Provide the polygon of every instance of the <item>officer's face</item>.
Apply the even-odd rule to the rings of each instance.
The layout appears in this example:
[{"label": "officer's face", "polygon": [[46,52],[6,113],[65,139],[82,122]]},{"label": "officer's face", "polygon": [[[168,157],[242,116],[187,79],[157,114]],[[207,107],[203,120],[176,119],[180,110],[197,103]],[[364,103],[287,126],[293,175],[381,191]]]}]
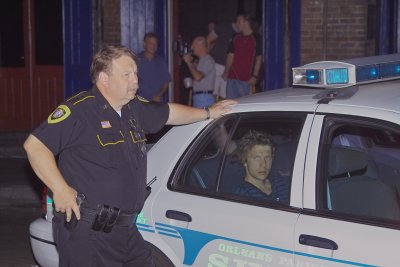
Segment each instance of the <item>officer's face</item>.
[{"label": "officer's face", "polygon": [[267,145],[255,145],[249,150],[247,154],[245,166],[246,170],[246,180],[250,181],[253,180],[259,180],[264,181],[268,176],[270,172],[272,164],[272,158],[273,154],[272,151],[271,146]]},{"label": "officer's face", "polygon": [[135,97],[138,87],[137,66],[133,59],[127,56],[123,56],[119,58],[114,60],[113,59],[111,72],[108,76],[108,93],[114,103],[116,103],[121,106],[126,104]]}]

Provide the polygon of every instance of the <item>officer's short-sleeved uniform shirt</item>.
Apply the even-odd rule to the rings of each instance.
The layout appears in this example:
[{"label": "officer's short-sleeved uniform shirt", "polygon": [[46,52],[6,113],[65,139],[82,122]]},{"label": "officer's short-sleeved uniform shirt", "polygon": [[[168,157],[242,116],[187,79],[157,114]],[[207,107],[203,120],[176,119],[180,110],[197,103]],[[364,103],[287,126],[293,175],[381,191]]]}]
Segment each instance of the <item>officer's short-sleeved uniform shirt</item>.
[{"label": "officer's short-sleeved uniform shirt", "polygon": [[120,208],[122,212],[136,212],[142,208],[145,196],[147,159],[145,144],[145,133],[155,133],[165,125],[169,115],[169,108],[167,104],[146,101],[138,96],[122,108],[120,116],[109,104],[96,87],[90,91],[86,91],[70,98],[60,105],[32,134],[51,150],[54,155],[58,155],[58,164],[61,172],[68,184],[79,192],[86,195],[88,206],[94,208],[101,204]]}]

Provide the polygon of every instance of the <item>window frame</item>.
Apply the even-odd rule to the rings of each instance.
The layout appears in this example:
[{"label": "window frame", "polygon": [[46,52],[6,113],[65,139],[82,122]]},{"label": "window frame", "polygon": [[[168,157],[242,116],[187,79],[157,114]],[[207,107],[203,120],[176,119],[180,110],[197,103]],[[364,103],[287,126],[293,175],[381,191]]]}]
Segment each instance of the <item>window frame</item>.
[{"label": "window frame", "polygon": [[[258,111],[256,112],[245,112],[233,114],[229,114],[209,124],[205,127],[199,133],[192,141],[181,156],[174,168],[170,176],[167,184],[167,188],[172,191],[204,197],[224,200],[257,206],[260,206],[276,208],[293,211],[298,209],[290,207],[290,205],[284,204],[277,202],[267,202],[255,199],[245,198],[243,196],[235,195],[231,193],[225,193],[218,190],[225,159],[225,147],[224,150],[224,156],[222,162],[219,163],[218,169],[217,186],[211,191],[187,187],[179,184],[181,176],[187,169],[187,164],[194,158],[192,154],[197,153],[200,146],[205,145],[207,138],[207,136],[216,126],[229,120],[233,120],[232,127],[229,133],[229,139],[236,133],[238,125],[244,120],[259,117],[265,117],[270,119],[274,117],[288,119],[299,119],[299,131],[297,134],[297,142],[295,151],[295,155],[298,148],[300,137],[304,129],[304,125],[309,114],[309,112],[278,111]],[[291,182],[289,192],[289,202],[292,189]],[[293,160],[293,167],[295,163]]]},{"label": "window frame", "polygon": [[324,114],[324,116],[319,143],[318,154],[316,166],[316,196],[316,211],[308,210],[306,214],[326,217],[339,220],[369,225],[396,229],[400,229],[400,221],[396,221],[382,218],[374,218],[360,215],[340,213],[336,211],[330,210],[326,207],[327,191],[326,181],[328,164],[328,154],[334,132],[339,128],[350,124],[353,127],[374,128],[381,131],[385,129],[389,131],[397,133],[400,135],[400,125],[393,122],[372,118],[364,117],[353,115]]}]

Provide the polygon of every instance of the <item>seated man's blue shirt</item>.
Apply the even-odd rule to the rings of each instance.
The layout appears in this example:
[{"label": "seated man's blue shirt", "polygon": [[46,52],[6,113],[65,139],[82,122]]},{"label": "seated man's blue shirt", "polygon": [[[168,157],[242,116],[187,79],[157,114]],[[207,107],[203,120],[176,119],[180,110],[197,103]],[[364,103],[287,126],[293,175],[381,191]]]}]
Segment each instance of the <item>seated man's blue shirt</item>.
[{"label": "seated man's blue shirt", "polygon": [[236,194],[253,198],[257,198],[265,200],[281,202],[282,203],[289,203],[289,186],[288,182],[280,177],[270,177],[269,179],[271,183],[272,188],[272,192],[269,196],[252,184],[243,180],[243,181],[234,188],[233,193]]},{"label": "seated man's blue shirt", "polygon": [[274,200],[283,203],[289,203],[290,186],[290,182],[288,178],[283,176],[274,175],[270,175],[269,181],[271,182],[273,194],[270,194],[274,196]]},{"label": "seated man's blue shirt", "polygon": [[[156,54],[150,61],[145,57],[144,52],[143,52],[138,55],[139,58],[138,63],[138,75],[139,89],[138,94],[148,100],[152,100],[154,96],[158,93],[164,83],[171,81],[171,76],[168,70],[167,65],[163,58]],[[167,102],[168,98],[168,94],[164,94],[163,98],[163,102]]]},{"label": "seated man's blue shirt", "polygon": [[234,188],[233,193],[235,194],[253,198],[256,198],[266,200],[274,200],[272,192],[269,196],[252,184],[243,180],[243,181]]}]

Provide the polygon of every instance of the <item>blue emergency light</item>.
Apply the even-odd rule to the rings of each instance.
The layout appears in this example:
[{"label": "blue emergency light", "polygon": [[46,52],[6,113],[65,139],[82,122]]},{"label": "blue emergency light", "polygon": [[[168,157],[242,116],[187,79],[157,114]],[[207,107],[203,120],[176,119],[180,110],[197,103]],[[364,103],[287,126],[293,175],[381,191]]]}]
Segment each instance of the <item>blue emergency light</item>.
[{"label": "blue emergency light", "polygon": [[312,84],[317,84],[320,80],[320,72],[319,70],[315,70],[309,69],[311,70],[306,70],[306,77],[307,83]]},{"label": "blue emergency light", "polygon": [[327,69],[326,71],[326,75],[327,79],[326,80],[327,84],[344,84],[348,83],[348,79],[349,75],[348,70],[347,68],[337,68],[335,69]]},{"label": "blue emergency light", "polygon": [[345,87],[370,82],[375,82],[400,78],[400,54],[392,54],[390,55],[378,56],[338,61],[324,61],[312,63],[299,67],[293,68],[293,85],[300,85],[305,86],[326,88],[327,87]]}]

